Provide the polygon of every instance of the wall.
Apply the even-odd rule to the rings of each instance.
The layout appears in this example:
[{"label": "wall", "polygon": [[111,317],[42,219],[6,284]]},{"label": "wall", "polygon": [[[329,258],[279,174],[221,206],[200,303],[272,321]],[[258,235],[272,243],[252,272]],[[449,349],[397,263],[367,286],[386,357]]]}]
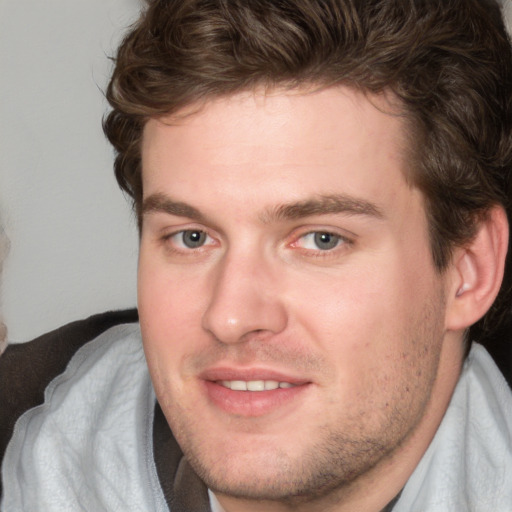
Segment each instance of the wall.
[{"label": "wall", "polygon": [[0,0],[0,209],[11,244],[3,281],[3,311],[11,341],[24,341],[71,320],[108,309],[135,306],[137,237],[129,205],[118,189],[112,174],[113,154],[102,133],[101,120],[107,107],[102,93],[112,66],[108,58],[126,26],[136,17],[139,7],[136,0]]}]

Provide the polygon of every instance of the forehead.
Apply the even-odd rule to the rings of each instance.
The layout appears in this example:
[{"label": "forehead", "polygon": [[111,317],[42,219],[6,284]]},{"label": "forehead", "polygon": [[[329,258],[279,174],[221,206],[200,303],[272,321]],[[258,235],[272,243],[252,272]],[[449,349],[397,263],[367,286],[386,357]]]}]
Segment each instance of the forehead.
[{"label": "forehead", "polygon": [[251,91],[217,99],[185,109],[174,115],[148,121],[145,127],[142,145],[143,185],[144,198],[156,193],[184,194],[178,199],[193,198],[204,183],[234,197],[244,196],[249,205],[253,197],[258,203],[266,196],[270,205],[273,200],[301,200],[305,195],[341,193],[357,196],[361,193],[391,201],[399,188],[409,188],[404,177],[407,168],[405,119],[395,114],[396,109],[384,95],[369,96],[348,87],[333,87],[314,91],[295,90]]}]

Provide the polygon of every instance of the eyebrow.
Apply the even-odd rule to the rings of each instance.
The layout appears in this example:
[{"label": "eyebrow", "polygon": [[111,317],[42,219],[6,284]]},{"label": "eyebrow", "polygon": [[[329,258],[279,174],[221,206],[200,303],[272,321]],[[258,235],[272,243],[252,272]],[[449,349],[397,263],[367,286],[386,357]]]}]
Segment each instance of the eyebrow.
[{"label": "eyebrow", "polygon": [[204,221],[204,215],[197,209],[186,203],[174,201],[166,195],[159,193],[148,196],[143,202],[141,212],[142,215],[159,212],[175,216],[184,217],[199,221]]},{"label": "eyebrow", "polygon": [[[288,203],[269,208],[260,215],[260,220],[264,223],[270,223],[274,221],[295,220],[312,216],[333,214],[362,215],[382,219],[384,215],[381,209],[373,203],[362,199],[340,194],[333,195],[322,195],[302,201]],[[205,221],[205,216],[197,209],[187,203],[176,201],[162,193],[157,193],[149,196],[143,202],[141,210],[142,215],[158,212],[180,217],[185,217],[200,222]]]},{"label": "eyebrow", "polygon": [[270,222],[273,220],[296,220],[302,218],[319,215],[337,214],[356,215],[360,215],[372,217],[379,219],[385,218],[382,210],[375,204],[369,201],[351,196],[340,194],[322,195],[306,200],[277,206],[272,208],[265,212],[262,218],[263,222]]}]

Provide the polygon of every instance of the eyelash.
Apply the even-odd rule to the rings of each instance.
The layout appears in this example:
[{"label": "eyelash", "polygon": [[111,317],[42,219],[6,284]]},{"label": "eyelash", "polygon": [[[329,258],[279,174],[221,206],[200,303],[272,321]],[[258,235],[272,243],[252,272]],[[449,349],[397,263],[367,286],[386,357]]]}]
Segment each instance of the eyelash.
[{"label": "eyelash", "polygon": [[[337,247],[342,240],[340,236],[333,233],[328,232],[324,231],[313,231],[303,235],[298,238],[297,242],[294,243],[298,245],[302,241],[306,245],[307,243],[312,241],[316,248],[321,251],[326,250],[331,250]],[[335,244],[326,248],[320,248],[318,244],[325,242],[327,245],[331,244]],[[325,240],[320,239],[324,236]],[[313,247],[312,250],[316,250]]]},{"label": "eyelash", "polygon": [[202,249],[205,245],[204,244],[197,247],[184,247],[185,243],[183,241],[183,236],[187,233],[204,235],[208,238],[213,239],[205,230],[201,229],[184,229],[166,235],[162,237],[163,242],[167,244],[177,237],[181,235],[183,247],[175,247],[178,245],[175,243],[171,245],[175,246],[172,249],[181,252],[195,252]]},{"label": "eyelash", "polygon": [[[354,240],[333,231],[318,229],[320,230],[313,230],[301,233],[299,236],[294,236],[294,241],[286,244],[289,247],[295,248],[310,257],[324,258],[335,255],[344,247],[353,245]],[[166,247],[170,245],[170,251],[182,254],[199,254],[205,250],[205,247],[216,244],[207,243],[195,247],[186,247],[183,238],[186,233],[204,235],[207,242],[216,240],[212,237],[203,229],[184,229],[167,234],[161,238]],[[315,248],[305,248],[300,245],[300,241],[305,241],[308,237],[313,238],[313,243],[318,243],[315,239],[318,235],[332,237],[336,237],[336,245],[327,249]],[[180,246],[176,243],[171,241],[177,237],[181,237]]]}]

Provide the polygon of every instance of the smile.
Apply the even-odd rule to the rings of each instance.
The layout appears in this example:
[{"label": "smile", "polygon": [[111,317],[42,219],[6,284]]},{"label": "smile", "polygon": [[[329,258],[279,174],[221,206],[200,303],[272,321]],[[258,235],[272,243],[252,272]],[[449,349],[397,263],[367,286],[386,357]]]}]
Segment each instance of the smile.
[{"label": "smile", "polygon": [[216,383],[226,388],[235,391],[251,391],[256,392],[274,390],[279,388],[284,389],[295,387],[295,385],[288,382],[281,382],[273,380],[253,380],[249,381],[239,380],[223,380]]}]

